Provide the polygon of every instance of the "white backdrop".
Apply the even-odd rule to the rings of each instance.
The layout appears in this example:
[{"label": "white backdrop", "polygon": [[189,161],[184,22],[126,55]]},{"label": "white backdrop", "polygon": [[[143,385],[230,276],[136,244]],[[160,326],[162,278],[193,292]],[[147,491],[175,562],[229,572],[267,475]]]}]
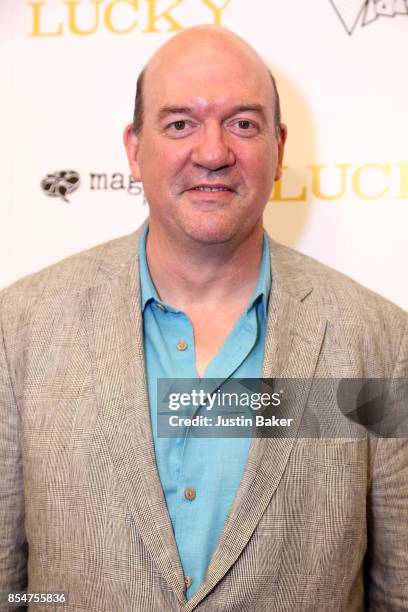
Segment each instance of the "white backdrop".
[{"label": "white backdrop", "polygon": [[[284,177],[273,193],[265,214],[265,224],[273,237],[340,270],[406,308],[408,304],[407,244],[408,202],[408,90],[406,72],[408,49],[408,0],[316,0],[312,2],[275,0],[14,0],[0,0],[2,87],[0,121],[1,137],[0,286],[94,244],[133,231],[148,214],[140,185],[131,184],[122,142],[122,127],[131,120],[136,76],[150,55],[179,29],[202,23],[221,23],[242,36],[258,50],[275,73],[281,93],[283,116],[289,131]],[[49,196],[40,186],[47,174],[73,169],[79,176],[79,186],[65,198]]]}]

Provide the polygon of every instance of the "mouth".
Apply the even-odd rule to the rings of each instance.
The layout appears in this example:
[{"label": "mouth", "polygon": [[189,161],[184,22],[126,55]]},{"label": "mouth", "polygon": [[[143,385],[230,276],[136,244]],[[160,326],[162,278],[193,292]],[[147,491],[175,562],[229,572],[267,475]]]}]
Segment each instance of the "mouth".
[{"label": "mouth", "polygon": [[208,193],[231,192],[235,191],[227,185],[221,184],[199,184],[188,189],[188,191],[194,191]]}]

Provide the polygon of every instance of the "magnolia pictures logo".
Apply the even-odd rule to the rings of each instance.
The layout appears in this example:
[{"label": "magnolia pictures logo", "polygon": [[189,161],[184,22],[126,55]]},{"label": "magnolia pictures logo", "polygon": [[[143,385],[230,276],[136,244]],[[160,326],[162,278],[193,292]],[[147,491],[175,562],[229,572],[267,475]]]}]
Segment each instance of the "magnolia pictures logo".
[{"label": "magnolia pictures logo", "polygon": [[381,17],[394,17],[402,15],[408,16],[408,0],[329,0],[335,10],[348,34],[352,35],[358,26],[363,27],[371,24]]},{"label": "magnolia pictures logo", "polygon": [[78,172],[71,170],[63,170],[47,174],[45,178],[41,182],[41,187],[45,194],[51,197],[58,197],[66,202],[70,202],[66,196],[77,190],[80,185],[80,177]]},{"label": "magnolia pictures logo", "polygon": [[80,188],[78,187],[84,187],[91,191],[121,191],[133,196],[141,196],[143,205],[146,204],[144,193],[141,183],[134,180],[132,176],[119,172],[108,173],[104,172],[97,173],[92,171],[86,176],[86,180],[81,180],[79,172],[71,169],[66,170],[59,170],[48,174],[41,180],[40,185],[43,192],[47,196],[61,199],[64,203],[70,203],[68,196],[72,194]]}]

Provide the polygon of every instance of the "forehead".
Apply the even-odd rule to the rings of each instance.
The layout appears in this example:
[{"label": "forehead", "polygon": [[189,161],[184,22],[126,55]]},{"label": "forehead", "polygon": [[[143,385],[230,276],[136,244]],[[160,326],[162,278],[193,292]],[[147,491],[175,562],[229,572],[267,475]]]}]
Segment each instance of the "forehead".
[{"label": "forehead", "polygon": [[194,44],[177,49],[177,45],[158,54],[148,66],[145,75],[143,93],[145,114],[154,113],[164,105],[193,107],[199,109],[214,109],[238,105],[257,104],[273,111],[274,93],[269,73],[265,65],[256,54],[227,44],[221,44],[204,44],[199,47]]}]

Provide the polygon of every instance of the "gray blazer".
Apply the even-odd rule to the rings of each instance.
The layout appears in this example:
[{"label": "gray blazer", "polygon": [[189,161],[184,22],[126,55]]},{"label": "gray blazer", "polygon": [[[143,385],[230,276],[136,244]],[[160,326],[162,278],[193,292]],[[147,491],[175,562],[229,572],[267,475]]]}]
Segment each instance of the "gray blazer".
[{"label": "gray blazer", "polygon": [[[31,606],[32,611],[68,610],[78,612],[322,612],[371,610],[389,612],[408,610],[408,448],[406,439],[355,438],[327,439],[299,438],[253,440],[245,472],[203,584],[188,603],[185,598],[183,574],[156,467],[149,416],[144,360],[137,256],[140,231],[85,251],[21,280],[1,292],[0,393],[0,592],[26,588],[31,592],[69,590],[70,602],[66,608]],[[263,370],[263,377],[408,377],[407,316],[401,309],[346,277],[309,258],[271,241],[272,284]],[[301,416],[305,399],[299,394],[292,406],[293,414]],[[333,407],[329,400],[323,411],[329,420]]]}]

